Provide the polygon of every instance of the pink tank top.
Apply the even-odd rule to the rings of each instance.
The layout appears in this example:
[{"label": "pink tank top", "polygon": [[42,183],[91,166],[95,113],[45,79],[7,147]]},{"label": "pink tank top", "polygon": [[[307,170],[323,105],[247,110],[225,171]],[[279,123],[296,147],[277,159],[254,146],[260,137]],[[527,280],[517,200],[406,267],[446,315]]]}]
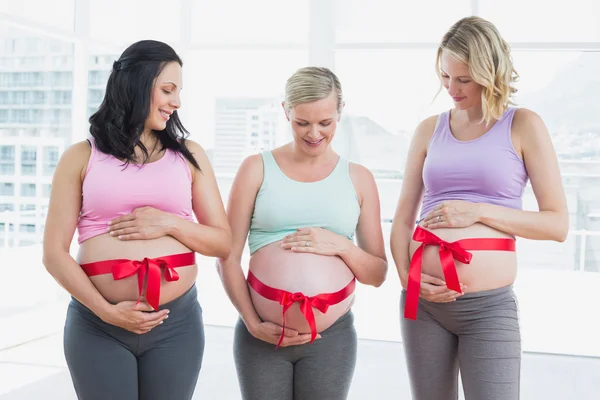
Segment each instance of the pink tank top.
[{"label": "pink tank top", "polygon": [[511,138],[511,129],[515,108],[510,107],[487,133],[476,139],[469,141],[460,141],[455,138],[450,130],[450,111],[440,114],[439,123],[429,143],[422,176],[425,189],[420,219],[426,217],[432,209],[445,200],[459,200],[488,203],[518,209],[522,209],[522,197],[528,178],[524,163],[514,149]]},{"label": "pink tank top", "polygon": [[148,206],[177,215],[193,222],[192,199],[192,178],[190,169],[183,156],[171,150],[166,150],[162,158],[157,161],[143,165],[130,164],[124,168],[123,162],[110,155],[100,152],[96,147],[93,139],[90,139],[91,153],[82,187],[82,205],[77,227],[79,243],[107,232],[107,222],[119,216],[126,215],[136,208]]}]

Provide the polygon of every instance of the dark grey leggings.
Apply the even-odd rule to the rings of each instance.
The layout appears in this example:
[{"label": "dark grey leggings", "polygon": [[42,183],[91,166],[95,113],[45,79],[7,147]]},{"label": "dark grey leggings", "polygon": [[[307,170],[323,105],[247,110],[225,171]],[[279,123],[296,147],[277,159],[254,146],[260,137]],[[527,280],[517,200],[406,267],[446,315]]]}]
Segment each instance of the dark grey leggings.
[{"label": "dark grey leggings", "polygon": [[172,399],[183,400],[192,398],[201,366],[204,348],[204,334],[202,318],[202,311],[197,299],[197,290],[195,286],[178,298],[159,307],[170,309],[169,318],[146,334],[138,335],[104,322],[86,307],[74,298],[69,305],[64,333],[64,349],[67,362],[77,395],[80,400],[161,400]]},{"label": "dark grey leggings", "polygon": [[357,348],[357,336],[355,331],[353,314],[350,310],[329,328],[319,334],[323,337],[310,344],[277,348],[273,345],[255,338],[250,334],[242,321],[238,320],[234,333],[234,357],[243,400],[343,400],[347,398],[355,367]]},{"label": "dark grey leggings", "polygon": [[[416,321],[401,318],[401,328],[413,399],[418,400],[454,400],[458,398],[458,377],[459,367],[466,400],[519,400],[521,353],[521,344],[517,302],[511,286],[492,290],[465,294],[452,303],[432,303],[423,299],[419,300],[418,317]],[[404,290],[401,297],[401,310],[404,309],[406,295]]]}]

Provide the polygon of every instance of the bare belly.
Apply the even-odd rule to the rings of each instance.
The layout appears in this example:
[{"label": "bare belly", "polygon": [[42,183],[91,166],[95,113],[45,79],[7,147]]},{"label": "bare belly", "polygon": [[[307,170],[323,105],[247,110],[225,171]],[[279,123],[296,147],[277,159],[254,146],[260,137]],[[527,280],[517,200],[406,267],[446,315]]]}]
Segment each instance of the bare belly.
[{"label": "bare belly", "polygon": [[[470,251],[473,255],[470,265],[455,261],[460,282],[467,286],[466,292],[474,292],[493,289],[506,286],[512,284],[516,278],[517,268],[517,261],[516,252],[508,251]],[[444,240],[450,242],[470,238],[512,238],[512,236],[485,225],[478,223],[465,228],[436,229],[431,232]],[[422,272],[429,275],[444,279],[443,273],[439,256],[439,247],[433,246],[427,246],[424,250]],[[412,239],[409,247],[411,258],[420,244]]]},{"label": "bare belly", "polygon": [[[103,234],[87,240],[80,245],[77,257],[78,264],[115,259],[122,259],[141,260],[145,257],[149,258],[189,252],[190,250],[180,242],[169,236],[149,240],[121,241],[107,234]],[[112,274],[90,276],[91,281],[101,294],[111,303],[117,303],[121,301],[138,300],[138,287],[137,274],[120,280],[114,280]],[[179,281],[169,282],[165,281],[163,272],[161,282],[160,304],[164,304],[177,298],[187,291],[195,282],[197,274],[197,265],[175,268],[179,276]]]},{"label": "bare belly", "polygon": [[[300,292],[307,296],[314,296],[319,294],[336,292],[347,286],[355,276],[341,258],[334,256],[326,256],[303,253],[295,253],[280,247],[280,242],[276,242],[260,249],[251,256],[249,268],[252,273],[263,283],[274,288],[288,291],[293,293]],[[250,292],[255,309],[262,320],[282,325],[282,307],[278,302],[266,299],[249,287]],[[325,314],[313,308],[318,333],[325,330],[350,309],[354,300],[354,292],[341,302],[331,306]],[[310,328],[297,303],[294,303],[286,313],[286,326],[302,333],[310,333]]]}]

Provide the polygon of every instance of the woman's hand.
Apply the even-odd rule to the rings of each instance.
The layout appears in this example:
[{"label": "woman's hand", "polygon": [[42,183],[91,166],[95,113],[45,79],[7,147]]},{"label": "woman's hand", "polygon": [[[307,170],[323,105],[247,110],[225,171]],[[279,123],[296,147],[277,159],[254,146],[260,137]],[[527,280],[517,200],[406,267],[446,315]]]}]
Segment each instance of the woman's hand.
[{"label": "woman's hand", "polygon": [[169,229],[175,225],[172,214],[147,206],[139,208],[136,208],[129,214],[116,218],[109,222],[108,230],[110,235],[116,237],[120,240],[142,240],[153,239],[168,235]]},{"label": "woman's hand", "polygon": [[456,200],[452,200],[443,202],[439,205],[425,217],[422,223],[422,226],[429,229],[444,228],[461,228],[471,226],[479,221],[478,204],[466,201]]},{"label": "woman's hand", "polygon": [[123,301],[111,307],[112,308],[108,315],[100,317],[102,320],[107,323],[137,334],[143,334],[147,333],[154,328],[162,323],[168,316],[169,310],[164,309],[156,312],[147,302]]},{"label": "woman's hand", "polygon": [[[438,303],[446,303],[455,301],[457,297],[461,296],[463,294],[454,291],[447,288],[446,283],[442,280],[438,278],[422,273],[421,276],[420,297],[428,301]],[[464,293],[466,286],[461,283],[461,289]]]},{"label": "woman's hand", "polygon": [[345,252],[352,243],[345,238],[328,230],[320,228],[301,228],[296,232],[285,237],[282,242],[281,247],[286,249],[290,249],[294,252],[300,252],[331,256],[339,255]]},{"label": "woman's hand", "polygon": [[[283,329],[281,326],[270,322],[261,322],[256,325],[248,328],[251,335],[258,339],[266,342],[275,345],[279,342]],[[309,343],[311,339],[311,333],[304,334],[300,334],[295,330],[285,327],[284,337],[279,347],[285,347]],[[318,333],[316,339],[320,339],[321,337]]]}]

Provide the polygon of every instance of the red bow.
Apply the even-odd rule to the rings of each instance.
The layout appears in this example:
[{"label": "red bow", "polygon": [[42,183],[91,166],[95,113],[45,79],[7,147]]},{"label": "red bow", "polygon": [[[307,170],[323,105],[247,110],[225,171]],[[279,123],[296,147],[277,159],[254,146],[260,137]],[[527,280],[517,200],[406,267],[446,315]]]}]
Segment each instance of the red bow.
[{"label": "red bow", "polygon": [[435,245],[440,247],[439,252],[440,259],[447,286],[448,288],[462,294],[454,260],[467,264],[471,263],[472,254],[464,249],[458,242],[448,242],[443,240],[431,232],[417,226],[412,239],[421,243],[413,255],[410,265],[408,284],[406,296],[405,314],[405,318],[416,320],[421,281],[422,255],[425,246],[430,245]]},{"label": "red bow", "polygon": [[311,344],[316,339],[317,333],[315,318],[312,310],[312,306],[316,308],[324,314],[327,312],[329,305],[326,301],[317,296],[313,297],[308,297],[301,293],[296,293],[284,292],[281,298],[280,303],[282,306],[283,331],[278,343],[276,347],[279,347],[283,339],[285,330],[285,315],[288,309],[296,302],[300,303],[300,310],[309,324],[311,332]]},{"label": "red bow", "polygon": [[112,275],[115,280],[124,279],[137,273],[138,277],[138,285],[139,291],[138,304],[143,291],[143,284],[147,273],[148,279],[146,293],[146,299],[153,309],[158,310],[161,284],[161,268],[165,270],[165,279],[170,282],[179,280],[179,276],[175,269],[169,265],[166,261],[160,258],[151,259],[145,258],[141,261],[135,260],[128,260],[117,264],[112,267]]}]

